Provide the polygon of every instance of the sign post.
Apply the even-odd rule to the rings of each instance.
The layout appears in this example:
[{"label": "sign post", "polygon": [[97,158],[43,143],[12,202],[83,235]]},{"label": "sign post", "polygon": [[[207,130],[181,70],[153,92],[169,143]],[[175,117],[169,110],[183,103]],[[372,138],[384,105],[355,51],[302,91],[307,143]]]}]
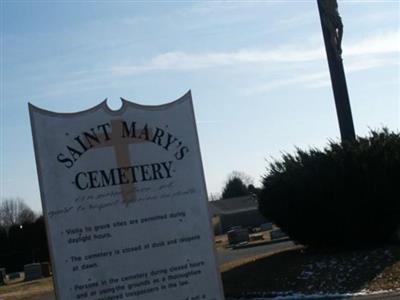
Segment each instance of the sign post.
[{"label": "sign post", "polygon": [[123,100],[122,108],[117,111],[110,110],[105,101],[97,106],[85,111],[76,113],[54,113],[29,105],[32,130],[42,201],[55,277],[56,296],[60,300],[83,299],[109,300],[120,299],[220,300],[224,298],[217,266],[207,202],[207,196],[190,91],[177,101],[162,106],[143,106]]}]

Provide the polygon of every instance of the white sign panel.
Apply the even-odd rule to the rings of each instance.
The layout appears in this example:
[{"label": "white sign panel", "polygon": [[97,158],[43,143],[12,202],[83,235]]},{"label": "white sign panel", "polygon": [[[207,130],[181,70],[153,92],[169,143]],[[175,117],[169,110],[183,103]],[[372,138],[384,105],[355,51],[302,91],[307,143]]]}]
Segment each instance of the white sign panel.
[{"label": "white sign panel", "polygon": [[178,100],[169,104],[158,106],[142,106],[123,100],[123,107],[117,111],[110,110],[105,102],[89,110],[77,113],[55,113],[43,110],[30,105],[30,114],[42,200],[55,276],[56,295],[59,300],[84,299],[109,300],[124,299],[219,300],[224,298],[216,262],[207,202],[207,197],[191,97],[190,92]]}]

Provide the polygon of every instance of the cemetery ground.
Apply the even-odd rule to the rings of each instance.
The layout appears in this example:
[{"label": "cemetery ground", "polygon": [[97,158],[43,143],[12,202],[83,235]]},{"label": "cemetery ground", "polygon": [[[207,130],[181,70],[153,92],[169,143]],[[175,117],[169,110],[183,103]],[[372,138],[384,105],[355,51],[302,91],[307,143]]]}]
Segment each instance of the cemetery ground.
[{"label": "cemetery ground", "polygon": [[[238,299],[269,299],[278,296],[282,299],[300,299],[308,295],[312,295],[314,299],[326,299],[330,296],[332,300],[344,295],[346,299],[388,299],[395,299],[400,297],[400,246],[389,245],[358,250],[320,252],[286,241],[287,242],[268,244],[240,249],[231,249],[224,247],[218,247],[218,257],[225,293],[227,300]],[[53,300],[52,279],[47,278],[28,282],[22,282],[10,284],[0,287],[0,300]]]},{"label": "cemetery ground", "polygon": [[53,294],[53,281],[51,277],[41,279],[27,282],[23,282],[23,278],[15,280],[12,282],[6,282],[6,285],[0,287],[0,299],[3,300],[24,300],[41,299],[45,300],[46,295]]}]

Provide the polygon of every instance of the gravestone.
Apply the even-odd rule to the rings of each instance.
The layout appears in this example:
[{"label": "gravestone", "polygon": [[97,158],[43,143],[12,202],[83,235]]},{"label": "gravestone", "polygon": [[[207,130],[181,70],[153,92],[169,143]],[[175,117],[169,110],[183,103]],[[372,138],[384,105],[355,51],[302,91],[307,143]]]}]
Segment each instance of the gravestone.
[{"label": "gravestone", "polygon": [[57,300],[87,299],[128,299],[155,300],[198,299],[217,300],[224,299],[219,273],[217,267],[203,171],[191,96],[190,92],[178,100],[169,104],[157,106],[143,106],[123,100],[123,106],[117,111],[112,111],[105,102],[85,111],[76,113],[54,113],[30,105],[30,116],[41,195],[48,236]]},{"label": "gravestone", "polygon": [[286,233],[285,233],[280,229],[275,229],[270,232],[271,241],[272,240],[279,239],[288,237]]},{"label": "gravestone", "polygon": [[264,223],[260,225],[260,229],[263,231],[268,231],[273,229],[272,224],[273,223]]},{"label": "gravestone", "polygon": [[6,275],[5,268],[0,268],[0,285],[4,285],[5,275]]},{"label": "gravestone", "polygon": [[239,228],[241,229],[236,229],[228,231],[227,235],[228,237],[228,241],[230,245],[235,245],[237,244],[249,242],[250,239],[249,230],[245,228]]},{"label": "gravestone", "polygon": [[50,277],[51,275],[51,271],[50,264],[47,262],[43,262],[41,263],[41,267],[42,271],[41,269],[42,275],[44,277]]},{"label": "gravestone", "polygon": [[20,272],[12,272],[14,273],[7,274],[8,280],[12,280],[19,279],[21,276]]},{"label": "gravestone", "polygon": [[229,229],[231,230],[235,230],[242,229],[242,226],[238,225],[240,226],[234,226]]},{"label": "gravestone", "polygon": [[40,263],[31,263],[33,264],[28,264],[24,266],[25,280],[25,281],[29,281],[36,280],[42,278],[42,268]]},{"label": "gravestone", "polygon": [[264,237],[263,233],[258,233],[251,235],[250,238],[251,241],[259,241],[264,239]]}]

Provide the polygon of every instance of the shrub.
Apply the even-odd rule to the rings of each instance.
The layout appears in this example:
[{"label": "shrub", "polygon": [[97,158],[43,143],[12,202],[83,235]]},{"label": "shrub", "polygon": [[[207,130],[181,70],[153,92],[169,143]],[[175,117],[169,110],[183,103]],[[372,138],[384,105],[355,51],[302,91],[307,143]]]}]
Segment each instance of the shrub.
[{"label": "shrub", "polygon": [[260,194],[259,205],[261,213],[266,217],[271,219],[295,240],[307,245],[322,246],[332,245],[343,246],[385,241],[389,238],[400,225],[400,135],[385,128],[379,131],[371,131],[371,135],[365,138],[358,137],[355,142],[336,143],[331,141],[323,151],[312,149],[305,151],[298,149],[294,155],[284,154],[281,160],[273,162],[269,166],[268,174],[263,178],[263,187]]}]

